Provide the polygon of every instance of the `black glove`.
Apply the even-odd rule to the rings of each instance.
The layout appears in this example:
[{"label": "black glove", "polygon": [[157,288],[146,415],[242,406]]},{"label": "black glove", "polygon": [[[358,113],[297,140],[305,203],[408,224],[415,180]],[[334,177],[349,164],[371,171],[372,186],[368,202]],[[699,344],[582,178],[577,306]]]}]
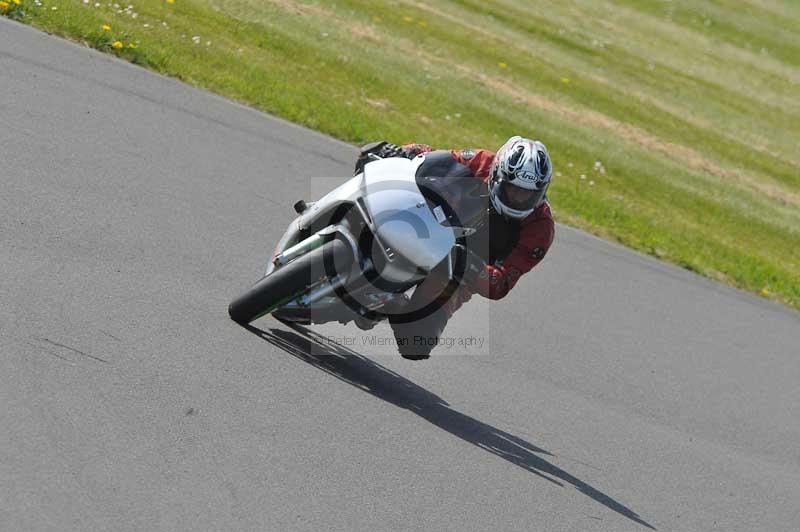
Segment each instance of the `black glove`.
[{"label": "black glove", "polygon": [[384,141],[378,141],[366,145],[362,147],[355,165],[354,174],[362,172],[365,165],[373,159],[371,156],[376,156],[380,158],[403,157],[408,157],[408,153],[400,146]]},{"label": "black glove", "polygon": [[403,157],[408,157],[408,153],[404,149],[404,148],[395,144],[388,143],[376,154],[382,158]]}]

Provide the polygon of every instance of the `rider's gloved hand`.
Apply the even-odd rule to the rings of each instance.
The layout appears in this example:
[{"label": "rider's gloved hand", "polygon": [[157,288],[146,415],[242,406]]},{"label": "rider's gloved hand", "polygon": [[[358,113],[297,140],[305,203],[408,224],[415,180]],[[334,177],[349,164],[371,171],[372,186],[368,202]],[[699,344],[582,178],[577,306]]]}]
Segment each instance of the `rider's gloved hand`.
[{"label": "rider's gloved hand", "polygon": [[370,155],[374,155],[381,158],[402,157],[408,157],[409,155],[403,147],[384,141],[378,141],[366,145],[362,147],[356,162],[354,174],[362,172],[365,165],[371,160]]},{"label": "rider's gloved hand", "polygon": [[402,157],[407,157],[408,155],[402,147],[395,144],[387,143],[381,150],[378,154],[381,158]]}]

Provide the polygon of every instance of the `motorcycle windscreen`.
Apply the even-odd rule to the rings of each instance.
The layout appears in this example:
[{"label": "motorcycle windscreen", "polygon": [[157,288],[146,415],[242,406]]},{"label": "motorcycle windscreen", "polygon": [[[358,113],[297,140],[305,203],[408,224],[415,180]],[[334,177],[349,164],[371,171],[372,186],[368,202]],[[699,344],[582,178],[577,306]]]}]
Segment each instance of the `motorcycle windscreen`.
[{"label": "motorcycle windscreen", "polygon": [[417,176],[416,181],[418,187],[426,199],[434,215],[442,225],[453,227],[462,227],[471,228],[484,220],[489,201],[487,185],[481,179],[471,176],[438,177],[434,176]]}]

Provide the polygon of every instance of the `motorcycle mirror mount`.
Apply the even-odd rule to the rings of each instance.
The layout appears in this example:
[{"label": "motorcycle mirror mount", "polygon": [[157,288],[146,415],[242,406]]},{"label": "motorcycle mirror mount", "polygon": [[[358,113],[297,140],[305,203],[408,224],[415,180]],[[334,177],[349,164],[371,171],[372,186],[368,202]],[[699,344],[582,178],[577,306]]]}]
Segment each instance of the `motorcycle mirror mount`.
[{"label": "motorcycle mirror mount", "polygon": [[294,209],[297,214],[301,214],[307,210],[308,208],[308,204],[303,200],[298,200],[293,206]]}]

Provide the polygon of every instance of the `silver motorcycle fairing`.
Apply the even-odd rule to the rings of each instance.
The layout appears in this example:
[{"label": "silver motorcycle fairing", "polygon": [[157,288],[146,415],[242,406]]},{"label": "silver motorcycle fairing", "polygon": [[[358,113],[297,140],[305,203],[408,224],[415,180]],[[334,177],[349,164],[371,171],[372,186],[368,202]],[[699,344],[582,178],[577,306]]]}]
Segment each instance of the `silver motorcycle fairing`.
[{"label": "silver motorcycle fairing", "polygon": [[315,226],[314,222],[332,212],[339,206],[343,204],[351,204],[362,195],[364,187],[364,174],[357,174],[329,192],[317,201],[312,204],[309,208],[290,223],[286,231],[275,247],[266,268],[265,275],[269,275],[275,268],[273,260],[276,255],[297,244],[300,239],[301,230]]},{"label": "silver motorcycle fairing", "polygon": [[[416,171],[424,159],[424,155],[411,160],[403,158],[391,158],[366,164],[364,171],[364,193],[363,200],[372,223],[372,228],[376,238],[380,243],[387,259],[380,276],[390,281],[400,283],[409,281],[419,276],[420,271],[429,272],[448,256],[455,243],[455,234],[451,227],[443,226],[429,206],[416,181]],[[398,255],[406,260],[398,261]]]},{"label": "silver motorcycle fairing", "polygon": [[[277,245],[267,267],[266,275],[274,269],[272,258],[298,242],[302,229],[314,226],[314,222],[343,204],[355,204],[366,213],[365,217],[371,229],[378,239],[395,253],[402,253],[408,260],[424,270],[430,270],[445,258],[455,243],[454,228],[443,226],[430,209],[416,182],[415,176],[417,168],[424,162],[424,154],[413,159],[391,158],[370,162],[364,167],[364,172],[349,179],[312,204],[305,212],[292,221]],[[402,283],[403,275],[396,279]]]},{"label": "silver motorcycle fairing", "polygon": [[[443,225],[431,209],[416,182],[416,171],[425,159],[422,155],[414,159],[393,158],[374,161],[365,165],[364,171],[341,184],[314,203],[291,223],[276,247],[273,257],[299,243],[302,230],[322,226],[315,234],[337,232],[353,243],[356,239],[346,222],[331,225],[327,217],[343,204],[353,205],[361,211],[364,219],[375,237],[372,254],[382,254],[380,273],[382,278],[395,283],[412,283],[423,278],[431,270],[449,256],[455,242],[455,228]],[[331,315],[338,307],[347,310],[341,301],[331,294],[329,287],[319,286],[304,296],[283,306],[287,313],[304,308],[313,316]],[[366,303],[364,308],[376,308],[403,296],[364,285],[354,293],[375,303]],[[375,257],[363,258],[354,244],[354,252],[357,256],[356,264],[372,264]],[[270,259],[266,275],[274,271],[275,265]],[[319,293],[319,298],[313,297],[313,293]],[[275,315],[280,316],[280,308]]]}]

